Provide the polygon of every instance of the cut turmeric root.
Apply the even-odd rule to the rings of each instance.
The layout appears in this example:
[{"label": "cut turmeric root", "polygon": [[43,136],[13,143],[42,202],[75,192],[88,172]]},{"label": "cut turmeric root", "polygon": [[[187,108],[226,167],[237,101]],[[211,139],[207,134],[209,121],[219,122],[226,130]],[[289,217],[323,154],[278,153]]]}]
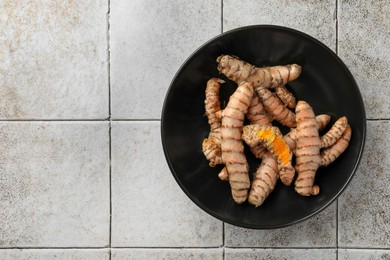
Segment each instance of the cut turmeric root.
[{"label": "cut turmeric root", "polygon": [[244,119],[253,96],[253,89],[250,83],[245,82],[240,84],[234,93],[232,94],[226,107],[222,113],[221,142],[222,160],[226,165],[229,181],[231,188],[232,196],[235,202],[239,204],[244,202],[247,198],[248,194],[248,189],[250,188],[249,167],[244,152],[244,147],[241,139],[241,135]]},{"label": "cut turmeric root", "polygon": [[264,145],[275,157],[277,159],[280,177],[282,183],[286,185],[290,185],[293,179],[295,174],[295,170],[292,166],[292,155],[291,151],[288,146],[283,139],[283,137],[280,131],[277,127],[264,126],[256,125],[248,125],[243,128],[242,138],[250,147],[255,146],[260,143]]}]

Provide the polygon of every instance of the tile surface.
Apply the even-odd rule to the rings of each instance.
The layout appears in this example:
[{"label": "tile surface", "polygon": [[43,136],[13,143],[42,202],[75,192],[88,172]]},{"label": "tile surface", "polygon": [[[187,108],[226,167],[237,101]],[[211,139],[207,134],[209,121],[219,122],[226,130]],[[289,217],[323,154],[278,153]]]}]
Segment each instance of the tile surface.
[{"label": "tile surface", "polygon": [[5,0],[0,2],[0,74],[2,79],[0,83],[0,118],[15,119],[87,119],[108,118],[108,92],[106,15],[108,8],[107,0],[67,1],[35,1],[21,2]]},{"label": "tile surface", "polygon": [[162,259],[169,260],[179,259],[196,260],[200,259],[217,260],[223,260],[223,251],[220,247],[219,249],[112,249],[112,260],[127,260],[125,259],[142,260],[146,259],[153,260],[158,260]]},{"label": "tile surface", "polygon": [[47,259],[66,260],[74,259],[81,260],[109,260],[109,249],[5,249],[0,251],[0,259],[12,259],[35,260],[43,260]]},{"label": "tile surface", "polygon": [[243,26],[261,24],[269,24],[283,26],[298,30],[315,37],[333,50],[335,49],[336,39],[336,1],[326,0],[328,1],[312,0],[277,1],[255,0],[245,1],[223,0],[223,29],[226,31]]},{"label": "tile surface", "polygon": [[225,260],[240,260],[244,259],[251,260],[273,260],[282,259],[297,260],[306,259],[329,260],[336,260],[336,249],[233,249],[227,248],[225,251]]},{"label": "tile surface", "polygon": [[339,55],[347,65],[356,79],[362,93],[366,108],[367,118],[383,118],[390,119],[390,89],[387,77],[390,72],[390,56],[388,39],[390,34],[390,1],[377,1],[373,0],[367,1],[352,1],[340,0],[339,15]]},{"label": "tile surface", "polygon": [[225,224],[225,245],[229,247],[336,247],[336,207],[335,202],[322,212],[315,216],[303,222],[285,228],[270,230],[255,230],[247,229]]},{"label": "tile surface", "polygon": [[61,247],[106,246],[109,241],[109,182],[108,123],[92,123],[84,122],[76,123],[64,122],[60,123],[50,122],[9,122],[0,124],[0,141],[1,145],[0,162],[0,247]]},{"label": "tile surface", "polygon": [[389,183],[390,173],[388,170],[390,166],[390,139],[385,137],[390,130],[390,121],[368,121],[367,128],[367,139],[363,156],[358,171],[345,191],[339,199],[339,246],[343,247],[390,248],[390,188]]},{"label": "tile surface", "polygon": [[341,260],[353,260],[357,259],[362,260],[389,260],[390,258],[390,250],[377,250],[357,249],[340,249],[338,253],[338,259]]},{"label": "tile surface", "polygon": [[186,246],[195,247],[214,247],[222,245],[222,222],[218,221],[201,210],[187,198],[174,179],[166,163],[161,146],[159,122],[114,122],[112,128],[112,245],[123,247],[169,247],[182,247]]},{"label": "tile surface", "polygon": [[220,19],[221,8],[219,0],[205,1],[198,0],[194,1],[174,1],[162,0],[158,1],[146,0],[135,0],[129,1],[120,0],[111,2],[110,29],[111,66],[112,108],[113,118],[126,119],[159,119],[165,94],[176,72],[188,56],[197,48],[206,41],[219,34],[221,30]]}]

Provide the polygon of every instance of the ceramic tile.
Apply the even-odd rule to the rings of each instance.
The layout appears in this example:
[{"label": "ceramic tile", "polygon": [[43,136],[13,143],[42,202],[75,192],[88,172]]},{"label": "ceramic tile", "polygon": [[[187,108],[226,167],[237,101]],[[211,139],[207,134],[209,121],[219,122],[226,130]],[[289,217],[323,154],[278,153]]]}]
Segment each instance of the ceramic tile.
[{"label": "ceramic tile", "polygon": [[336,38],[336,1],[327,0],[327,1],[312,0],[308,1],[303,0],[285,1],[267,1],[263,0],[259,1],[255,0],[246,1],[224,0],[223,5],[223,30],[226,31],[236,28],[249,25],[266,24],[284,26],[298,30],[315,37],[333,50],[335,50]]},{"label": "ceramic tile", "polygon": [[390,72],[390,56],[388,40],[390,33],[390,1],[350,1],[340,0],[339,13],[339,55],[348,66],[361,90],[366,109],[367,117],[377,119],[383,118],[390,119],[390,89],[387,78]]},{"label": "ceramic tile", "polygon": [[239,260],[243,259],[252,260],[272,260],[282,259],[297,260],[306,259],[329,260],[336,260],[336,249],[233,249],[227,248],[225,251],[225,260]]},{"label": "ceramic tile", "polygon": [[152,260],[167,259],[165,260],[176,259],[181,259],[196,260],[200,259],[217,260],[223,260],[223,248],[217,249],[112,249],[112,260],[123,260],[127,259],[138,260],[142,260],[147,259]]},{"label": "ceramic tile", "polygon": [[108,0],[69,1],[25,1],[21,2],[7,0],[0,2],[0,73],[1,77],[0,88],[0,119],[97,119],[108,118],[108,103],[107,36],[107,20]]},{"label": "ceramic tile", "polygon": [[359,168],[350,184],[339,199],[339,246],[344,247],[383,248],[390,248],[390,204],[388,203],[390,198],[390,187],[388,184],[390,174],[388,170],[390,166],[390,138],[383,138],[390,130],[390,121],[367,121],[367,138],[364,153]]},{"label": "ceramic tile", "polygon": [[4,249],[0,251],[0,259],[12,259],[35,260],[44,260],[48,259],[65,260],[73,259],[82,260],[109,260],[109,249]]},{"label": "ceramic tile", "polygon": [[336,207],[335,202],[322,212],[303,222],[284,228],[269,230],[257,230],[247,229],[225,224],[225,245],[231,247],[336,247]]},{"label": "ceramic tile", "polygon": [[0,141],[1,145],[0,158],[0,221],[1,225],[0,234],[0,247],[95,247],[109,245],[109,150],[108,123],[75,122],[2,122],[0,126]]},{"label": "ceramic tile", "polygon": [[110,23],[111,71],[112,101],[112,112],[113,118],[150,119],[157,119],[161,117],[161,110],[166,92],[176,72],[189,55],[202,44],[221,32],[221,9],[219,0],[205,1],[198,0],[194,1],[164,1],[141,0],[125,1],[111,1]]},{"label": "ceramic tile", "polygon": [[160,122],[114,122],[112,126],[112,245],[118,247],[214,247],[222,245],[222,223],[204,212],[188,199],[174,179],[166,163],[162,149],[160,135]]},{"label": "ceramic tile", "polygon": [[386,260],[390,259],[390,250],[377,250],[357,249],[340,249],[338,252],[338,259],[341,260],[353,260],[357,259],[362,260]]}]

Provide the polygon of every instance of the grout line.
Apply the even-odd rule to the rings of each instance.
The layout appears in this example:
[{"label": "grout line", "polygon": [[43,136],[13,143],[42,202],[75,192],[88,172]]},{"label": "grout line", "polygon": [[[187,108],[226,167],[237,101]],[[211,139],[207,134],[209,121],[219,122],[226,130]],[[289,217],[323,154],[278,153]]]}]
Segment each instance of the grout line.
[{"label": "grout line", "polygon": [[110,117],[106,119],[0,119],[0,123],[3,122],[30,122],[111,122],[116,121],[120,122],[122,121],[127,122],[127,121],[131,122],[142,121],[159,122],[162,120],[160,119],[112,119],[110,114]]},{"label": "grout line", "polygon": [[221,33],[223,33],[223,0],[221,0]]},{"label": "grout line", "polygon": [[108,82],[108,106],[109,116],[109,120],[111,120],[112,109],[111,106],[111,61],[110,42],[110,0],[108,0],[108,4],[107,21],[107,62]]},{"label": "grout line", "polygon": [[107,13],[107,56],[108,64],[107,62],[108,84],[108,104],[109,118],[108,116],[109,124],[109,260],[111,260],[112,256],[111,247],[112,249],[112,110],[111,105],[112,107],[111,100],[111,67],[110,32],[110,18],[111,4],[110,0],[106,3],[108,4]]}]

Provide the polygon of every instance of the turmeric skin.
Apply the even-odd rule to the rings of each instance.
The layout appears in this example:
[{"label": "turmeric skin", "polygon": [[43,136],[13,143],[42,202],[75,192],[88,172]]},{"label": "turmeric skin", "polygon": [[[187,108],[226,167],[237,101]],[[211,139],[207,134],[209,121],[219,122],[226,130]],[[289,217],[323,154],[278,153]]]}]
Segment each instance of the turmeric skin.
[{"label": "turmeric skin", "polygon": [[256,171],[254,175],[248,199],[249,203],[257,207],[263,204],[263,203],[270,193],[273,191],[279,177],[279,172],[278,168],[277,161],[273,155],[269,151],[263,155],[261,164]]},{"label": "turmeric skin", "polygon": [[331,128],[325,135],[321,136],[321,148],[325,148],[330,146],[334,144],[341,136],[344,132],[348,125],[348,121],[346,117],[344,116],[337,120]]},{"label": "turmeric skin", "polygon": [[303,101],[299,101],[296,107],[297,124],[296,143],[296,166],[295,166],[298,176],[295,182],[295,189],[299,194],[304,196],[317,195],[319,192],[319,187],[314,185],[315,175],[317,170],[321,164],[320,149],[321,142],[319,137],[318,124],[315,118],[314,112],[309,104]]},{"label": "turmeric skin", "polygon": [[[296,141],[296,134],[297,130],[296,128],[292,128],[283,138],[284,140],[293,152],[295,155]],[[323,130],[330,121],[331,117],[330,116],[325,114],[322,114],[315,117],[315,118],[317,122],[319,131]]]},{"label": "turmeric skin", "polygon": [[288,108],[293,109],[296,107],[296,100],[293,94],[283,85],[275,88],[275,93],[280,99]]},{"label": "turmeric skin", "polygon": [[202,150],[211,167],[214,167],[215,165],[222,164],[221,150],[220,146],[221,140],[221,119],[217,115],[221,108],[219,97],[220,88],[220,84],[224,82],[223,80],[216,78],[211,78],[207,83],[205,93],[206,97],[204,102],[205,104],[205,115],[207,116],[210,127],[210,132],[208,138],[204,139],[202,143]]},{"label": "turmeric skin", "polygon": [[253,95],[253,89],[251,83],[244,82],[239,85],[235,92],[232,94],[226,107],[222,113],[221,141],[222,159],[226,166],[228,174],[229,183],[231,187],[232,196],[235,202],[239,204],[244,202],[247,198],[250,186],[249,171],[249,167],[244,152],[244,147],[241,140],[241,134],[245,116]]},{"label": "turmeric skin", "polygon": [[254,89],[259,88],[273,88],[285,85],[288,82],[296,79],[300,75],[301,71],[301,67],[296,64],[287,65],[283,66],[277,66],[258,68],[246,62],[241,60],[237,57],[232,56],[228,55],[222,55],[217,58],[218,67],[218,71],[223,74],[229,79],[234,81],[238,84],[244,81],[249,82],[253,84]]},{"label": "turmeric skin", "polygon": [[266,88],[255,88],[255,90],[268,114],[270,114],[273,118],[274,119],[284,125],[291,128],[296,126],[296,117],[294,113],[286,107],[278,97],[268,89]]},{"label": "turmeric skin", "polygon": [[[247,112],[246,116],[249,120],[251,124],[257,124],[262,125],[271,126],[272,119],[271,117],[266,111],[264,107],[255,92]],[[249,147],[253,155],[257,158],[261,159],[263,155],[267,152],[267,150],[261,143],[253,147]]]},{"label": "turmeric skin", "polygon": [[333,145],[329,147],[324,149],[321,153],[321,164],[322,166],[326,166],[333,162],[336,158],[340,156],[340,154],[344,152],[348,146],[351,138],[352,133],[352,129],[348,124],[344,132],[341,136]]}]

